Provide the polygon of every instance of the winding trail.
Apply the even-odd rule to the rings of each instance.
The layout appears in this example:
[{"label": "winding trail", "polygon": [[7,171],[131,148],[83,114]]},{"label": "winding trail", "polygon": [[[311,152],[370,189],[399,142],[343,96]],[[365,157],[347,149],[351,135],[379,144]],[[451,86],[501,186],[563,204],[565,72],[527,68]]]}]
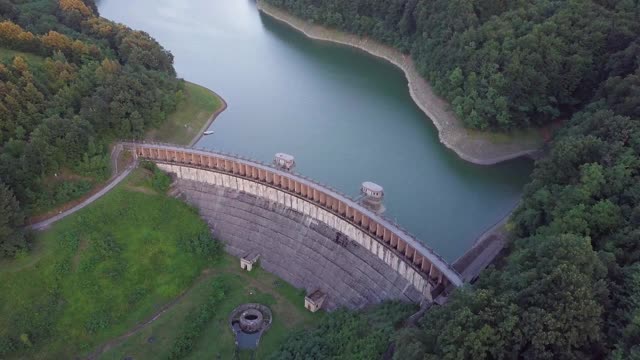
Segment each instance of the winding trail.
[{"label": "winding trail", "polygon": [[[50,218],[31,225],[30,228],[38,231],[46,229],[53,224],[78,211],[91,204],[109,192],[119,184],[137,167],[138,163],[137,159],[130,164],[118,175],[118,160],[123,148],[119,143],[112,151],[110,155],[111,159],[111,165],[113,170],[112,177],[108,184],[97,192],[77,205]],[[98,349],[87,356],[87,359],[95,359],[108,350],[134,335],[154,322],[183,299],[200,283],[214,274],[207,268],[201,275],[192,285],[177,297],[164,305],[146,320],[136,325],[124,334],[101,345]],[[191,147],[203,136],[203,134],[217,117],[221,113],[227,108],[227,104],[225,100],[216,93],[210,90],[212,94],[221,100],[222,106],[215,111],[198,133],[192,140],[188,146]]]},{"label": "winding trail", "polygon": [[[108,184],[97,192],[77,205],[50,218],[31,225],[30,228],[34,230],[43,230],[47,228],[52,224],[84,208],[103,196],[125,179],[137,165],[137,161],[133,161],[122,173],[112,178]],[[117,174],[117,160],[121,152],[121,148],[119,149],[114,149],[111,154],[112,168],[114,169],[114,173]]]},{"label": "winding trail", "polygon": [[[84,208],[100,198],[110,191],[125,179],[137,165],[137,160],[132,162],[122,173],[118,174],[118,159],[122,149],[119,144],[111,151],[111,165],[113,170],[112,177],[108,184],[97,192],[75,206],[52,217],[30,225],[30,228],[38,231],[46,229],[51,225]],[[221,113],[227,108],[227,103],[223,98],[213,91],[208,89],[211,93],[221,101],[222,106],[215,111],[193,139],[188,146],[193,147],[217,117]]]},{"label": "winding trail", "polygon": [[[214,276],[229,275],[237,275],[243,278],[246,286],[250,286],[255,288],[262,292],[267,293],[275,297],[281,304],[281,306],[296,306],[293,303],[276,291],[266,286],[248,273],[238,268],[235,270],[227,270],[216,271],[212,268],[208,268],[202,271],[201,275],[195,280],[191,286],[174,299],[165,304],[148,318],[131,328],[125,333],[104,343],[96,348],[96,350],[86,356],[86,360],[93,360],[97,359],[106,352],[122,344],[123,342],[151,325],[169,311],[182,302],[198,285]],[[293,320],[289,318],[284,320],[289,321],[289,324],[297,324],[299,320]]]},{"label": "winding trail", "polygon": [[117,185],[128,176],[131,171],[137,166],[137,162],[134,162],[124,171],[110,182],[109,184],[93,195],[81,203],[72,208],[52,217],[48,219],[31,225],[31,228],[35,230],[42,230],[48,228],[52,224],[84,208],[92,203],[96,200],[103,196]]},{"label": "winding trail", "polygon": [[171,309],[187,296],[197,285],[214,275],[211,269],[205,269],[189,288],[184,291],[178,296],[164,305],[148,318],[144,321],[137,324],[125,333],[102,344],[93,352],[86,357],[87,360],[97,359],[101,355],[112,348],[119,345],[127,339],[136,334],[156,321],[164,314]]}]

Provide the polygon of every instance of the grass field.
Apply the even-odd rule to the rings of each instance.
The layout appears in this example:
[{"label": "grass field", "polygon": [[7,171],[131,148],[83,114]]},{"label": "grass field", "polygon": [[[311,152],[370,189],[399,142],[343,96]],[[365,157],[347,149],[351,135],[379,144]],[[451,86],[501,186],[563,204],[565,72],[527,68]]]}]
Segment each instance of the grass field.
[{"label": "grass field", "polygon": [[57,223],[50,230],[38,235],[35,252],[0,264],[0,354],[14,348],[12,358],[51,359],[69,359],[92,350],[96,345],[120,334],[189,287],[205,267],[212,266],[210,260],[181,249],[181,241],[209,231],[193,208],[177,200],[158,194],[147,188],[144,192],[128,190],[125,183],[89,207]]},{"label": "grass field", "polygon": [[[228,288],[222,305],[215,309],[214,319],[209,323],[190,355],[186,359],[233,359],[234,351],[234,336],[228,325],[228,318],[232,310],[239,305],[248,302],[258,302],[269,306],[273,313],[273,325],[263,336],[255,356],[259,359],[274,351],[291,331],[309,326],[321,317],[324,313],[310,313],[304,309],[304,294],[272,275],[258,268],[251,272],[241,271],[237,259],[227,255],[222,262],[210,270],[207,277],[197,283],[181,301],[158,320],[117,346],[104,353],[100,359],[107,360],[117,360],[129,357],[137,360],[165,359],[186,318],[189,311],[202,303],[213,281],[223,281]],[[249,354],[244,353],[242,357],[249,358]]]},{"label": "grass field", "polygon": [[149,140],[172,143],[176,144],[187,145],[196,137],[210,118],[213,113],[223,106],[223,101],[219,97],[209,90],[201,86],[189,82],[185,82],[184,99],[178,106],[177,110],[169,116],[160,128],[151,130],[146,137]]},{"label": "grass field", "polygon": [[[234,339],[227,323],[230,311],[241,303],[259,302],[269,306],[274,313],[274,323],[262,340],[256,356],[260,358],[276,349],[291,331],[307,327],[324,315],[307,313],[303,306],[304,294],[276,277],[258,268],[251,272],[241,271],[237,259],[226,254],[214,260],[185,251],[184,241],[209,231],[194,209],[184,203],[153,191],[150,171],[138,168],[121,185],[87,208],[57,223],[49,230],[38,235],[34,250],[15,259],[0,261],[0,359],[71,359],[85,356],[99,349],[101,345],[116,339],[176,299],[175,304],[157,320],[103,354],[103,359],[121,359],[129,355],[136,359],[165,359],[174,341],[180,335],[188,312],[203,304],[213,280],[223,281],[228,289],[213,318],[199,336],[191,354],[191,359],[232,358],[234,351]],[[156,340],[152,344],[147,341],[151,336]]]}]

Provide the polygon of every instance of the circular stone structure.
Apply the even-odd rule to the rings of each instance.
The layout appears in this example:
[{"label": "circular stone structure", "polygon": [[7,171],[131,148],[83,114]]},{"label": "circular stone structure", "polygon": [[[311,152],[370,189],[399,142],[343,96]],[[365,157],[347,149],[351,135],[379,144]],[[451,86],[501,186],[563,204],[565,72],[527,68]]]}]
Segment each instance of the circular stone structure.
[{"label": "circular stone structure", "polygon": [[259,310],[255,309],[248,309],[241,314],[239,320],[239,324],[241,329],[245,332],[250,333],[254,333],[258,331],[262,328],[263,322],[263,315]]},{"label": "circular stone structure", "polygon": [[272,321],[272,314],[270,309],[264,305],[253,303],[241,305],[233,310],[229,319],[229,324],[235,335],[236,341],[236,346],[241,349],[253,349],[257,348],[260,339],[263,332],[270,328]]}]

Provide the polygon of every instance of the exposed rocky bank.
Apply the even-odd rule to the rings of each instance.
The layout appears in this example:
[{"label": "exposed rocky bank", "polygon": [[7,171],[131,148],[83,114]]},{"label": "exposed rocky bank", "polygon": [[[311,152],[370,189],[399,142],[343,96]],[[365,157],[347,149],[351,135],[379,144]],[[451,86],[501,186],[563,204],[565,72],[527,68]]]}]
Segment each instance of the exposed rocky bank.
[{"label": "exposed rocky bank", "polygon": [[358,48],[370,54],[384,59],[395,65],[403,71],[407,79],[411,97],[420,108],[432,121],[439,133],[440,142],[453,151],[464,160],[481,165],[489,165],[515,158],[534,154],[539,151],[542,143],[539,135],[533,131],[527,133],[512,135],[498,134],[476,131],[464,128],[462,123],[450,109],[449,104],[443,99],[435,94],[428,82],[419,74],[411,57],[385,45],[371,39],[341,32],[310,23],[294,16],[262,0],[257,0],[257,7],[263,13],[289,25],[313,39],[333,42]]}]

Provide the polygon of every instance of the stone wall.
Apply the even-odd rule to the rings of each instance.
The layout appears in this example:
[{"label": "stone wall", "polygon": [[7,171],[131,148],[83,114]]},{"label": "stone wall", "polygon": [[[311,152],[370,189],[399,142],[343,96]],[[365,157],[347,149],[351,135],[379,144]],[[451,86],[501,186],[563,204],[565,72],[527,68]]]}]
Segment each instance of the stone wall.
[{"label": "stone wall", "polygon": [[[353,229],[342,233],[335,222],[329,226],[325,217],[317,215],[321,209],[309,209],[316,206],[307,202],[299,206],[293,205],[292,201],[275,201],[268,196],[258,196],[255,182],[251,190],[238,191],[238,182],[248,181],[223,174],[174,165],[158,164],[161,169],[178,175],[177,187],[187,201],[200,209],[201,214],[210,225],[214,235],[225,243],[227,252],[239,257],[250,251],[258,251],[261,255],[260,264],[264,269],[277,275],[293,285],[311,291],[319,289],[328,294],[325,306],[329,310],[341,306],[356,308],[390,299],[398,299],[408,301],[420,301],[425,298],[421,292],[429,292],[428,284],[401,261],[388,249],[373,249],[375,241],[366,242],[354,235]],[[415,287],[416,282],[423,287]]]}]

